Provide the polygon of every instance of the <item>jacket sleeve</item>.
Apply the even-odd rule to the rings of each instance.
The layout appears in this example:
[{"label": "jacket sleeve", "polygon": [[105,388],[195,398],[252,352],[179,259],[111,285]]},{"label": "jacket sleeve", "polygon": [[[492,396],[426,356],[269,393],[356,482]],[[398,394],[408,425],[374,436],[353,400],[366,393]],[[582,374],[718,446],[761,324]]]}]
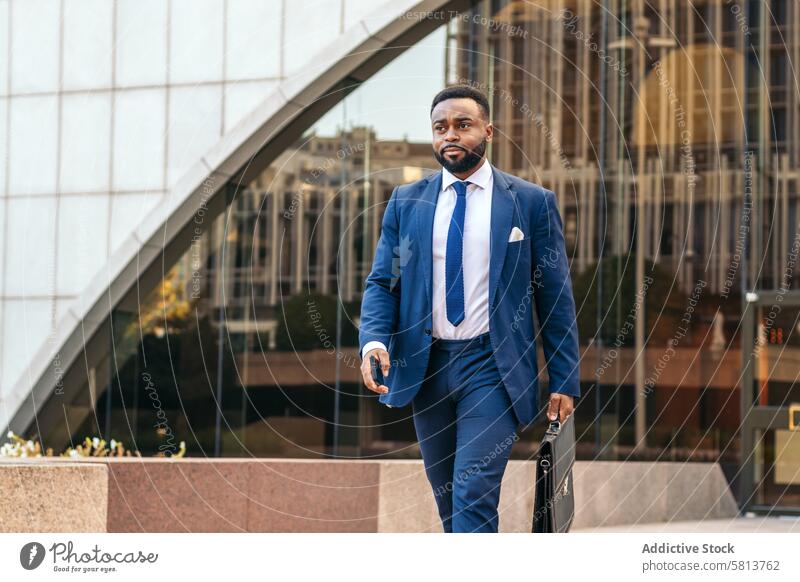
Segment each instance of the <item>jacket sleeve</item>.
[{"label": "jacket sleeve", "polygon": [[545,195],[533,234],[532,280],[537,313],[549,380],[550,393],[561,393],[576,397],[580,396],[580,360],[576,313],[569,268],[563,234],[563,224],[558,208],[555,193],[544,189]]},{"label": "jacket sleeve", "polygon": [[363,350],[367,343],[374,341],[388,346],[390,338],[396,329],[400,300],[400,268],[393,268],[395,249],[398,245],[399,221],[397,211],[397,196],[398,188],[395,188],[388,202],[383,217],[381,231],[371,271],[366,280],[362,299],[359,335],[360,352],[363,358]]}]

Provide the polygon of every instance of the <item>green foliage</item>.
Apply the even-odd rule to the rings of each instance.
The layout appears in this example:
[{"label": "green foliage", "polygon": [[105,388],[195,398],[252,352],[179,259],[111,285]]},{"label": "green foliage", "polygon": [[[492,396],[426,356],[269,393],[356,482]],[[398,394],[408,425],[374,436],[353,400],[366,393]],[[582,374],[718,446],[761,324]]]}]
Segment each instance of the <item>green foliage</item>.
[{"label": "green foliage", "polygon": [[[69,447],[58,456],[65,457],[121,457],[142,456],[139,451],[126,450],[122,442],[111,439],[109,444],[103,439],[86,437],[83,442],[75,447]],[[7,437],[10,442],[6,443],[0,447],[0,457],[14,457],[18,458],[39,457],[51,457],[55,456],[52,448],[48,447],[43,451],[40,441],[26,440],[9,430]],[[179,451],[169,457],[183,457],[186,452],[185,442],[181,441],[179,447]],[[156,453],[155,457],[164,456],[164,453]]]}]

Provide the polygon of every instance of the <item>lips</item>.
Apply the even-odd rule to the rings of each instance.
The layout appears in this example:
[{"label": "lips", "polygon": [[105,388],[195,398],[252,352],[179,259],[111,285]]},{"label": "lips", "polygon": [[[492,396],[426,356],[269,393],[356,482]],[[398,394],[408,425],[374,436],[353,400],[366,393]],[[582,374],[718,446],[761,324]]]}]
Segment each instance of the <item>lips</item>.
[{"label": "lips", "polygon": [[465,152],[467,151],[458,146],[448,146],[442,149],[442,154],[445,154],[449,152],[455,152],[462,151],[460,152]]}]

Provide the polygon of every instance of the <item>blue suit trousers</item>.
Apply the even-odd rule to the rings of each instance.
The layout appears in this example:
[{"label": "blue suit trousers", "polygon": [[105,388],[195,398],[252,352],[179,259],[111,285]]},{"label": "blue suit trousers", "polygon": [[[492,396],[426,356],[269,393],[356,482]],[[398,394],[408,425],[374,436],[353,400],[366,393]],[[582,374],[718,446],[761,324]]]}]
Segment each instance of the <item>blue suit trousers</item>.
[{"label": "blue suit trousers", "polygon": [[413,418],[427,476],[432,488],[444,532],[497,532],[500,485],[513,445],[518,439],[517,430],[519,423],[495,362],[488,332],[467,340],[433,340],[427,373],[419,391],[412,401]]}]

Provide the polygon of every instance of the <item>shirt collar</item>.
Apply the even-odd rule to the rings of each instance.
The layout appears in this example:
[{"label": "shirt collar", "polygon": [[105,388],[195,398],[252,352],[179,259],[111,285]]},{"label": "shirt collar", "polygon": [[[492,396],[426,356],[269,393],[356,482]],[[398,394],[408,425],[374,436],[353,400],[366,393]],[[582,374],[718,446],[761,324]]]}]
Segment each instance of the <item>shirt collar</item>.
[{"label": "shirt collar", "polygon": [[[484,159],[482,165],[464,181],[475,184],[484,190],[486,189],[492,176],[492,169],[488,159]],[[448,188],[455,182],[461,180],[443,167],[442,169],[442,191],[444,191]]]}]

